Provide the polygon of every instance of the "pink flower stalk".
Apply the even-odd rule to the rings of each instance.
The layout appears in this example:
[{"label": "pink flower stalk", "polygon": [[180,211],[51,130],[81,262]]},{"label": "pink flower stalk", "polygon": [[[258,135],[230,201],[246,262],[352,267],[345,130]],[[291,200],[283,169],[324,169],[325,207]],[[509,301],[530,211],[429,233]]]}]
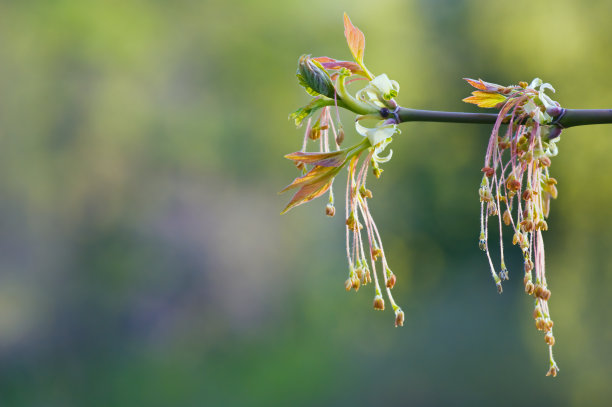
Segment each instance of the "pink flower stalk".
[{"label": "pink flower stalk", "polygon": [[[523,81],[517,86],[505,87],[485,82],[465,79],[479,90],[464,101],[483,107],[494,107],[500,110],[489,141],[483,169],[484,173],[479,191],[481,206],[481,222],[479,246],[486,253],[492,275],[498,290],[502,293],[502,281],[510,278],[504,259],[503,234],[503,223],[514,231],[513,243],[521,249],[524,261],[524,284],[526,293],[535,297],[534,317],[537,329],[545,331],[545,340],[549,347],[550,368],[548,374],[555,376],[558,370],[552,354],[552,347],[555,341],[552,331],[553,324],[548,303],[551,293],[548,288],[545,272],[545,258],[542,232],[548,229],[546,219],[549,215],[550,199],[557,197],[556,180],[549,175],[550,159],[557,154],[556,143],[559,139],[560,128],[554,125],[554,120],[562,111],[558,103],[553,101],[543,92],[547,89],[555,90],[537,78],[529,85]],[[500,273],[496,272],[490,255],[488,241],[488,225],[490,217],[496,217],[499,230],[500,258]],[[505,132],[500,131],[502,124],[508,124]]]}]

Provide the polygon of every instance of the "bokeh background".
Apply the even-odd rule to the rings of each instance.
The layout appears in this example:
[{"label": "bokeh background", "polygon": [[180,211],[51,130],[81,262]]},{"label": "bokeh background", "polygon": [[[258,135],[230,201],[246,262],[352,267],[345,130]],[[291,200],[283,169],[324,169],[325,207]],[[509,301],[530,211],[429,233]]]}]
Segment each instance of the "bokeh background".
[{"label": "bokeh background", "polygon": [[[490,278],[485,256],[478,249],[478,188],[489,127],[478,125],[407,123],[392,145],[395,154],[380,181],[369,181],[374,194],[372,209],[382,233],[391,266],[399,278],[394,294],[406,313],[405,328],[393,328],[393,313],[372,311],[372,287],[346,294],[342,216],[324,217],[324,198],[278,216],[291,195],[276,195],[297,173],[283,154],[299,149],[302,134],[286,117],[309,100],[294,78],[297,58],[304,53],[349,59],[341,25],[344,10],[367,35],[366,62],[374,73],[384,72],[401,83],[400,104],[413,108],[477,111],[461,102],[471,89],[460,79],[467,76],[507,84],[540,77],[557,87],[556,100],[570,108],[612,108],[612,1],[597,1],[357,1],[131,1],[25,0],[0,3],[0,406],[199,406],[554,405],[563,406],[608,405],[611,396],[612,190],[612,126],[588,126],[565,131],[551,169],[559,182],[559,199],[553,203],[545,242],[560,376],[546,379],[547,346],[531,320],[532,301],[523,293],[519,252],[509,248],[511,279],[499,297]],[[346,115],[347,142],[358,139]]]}]

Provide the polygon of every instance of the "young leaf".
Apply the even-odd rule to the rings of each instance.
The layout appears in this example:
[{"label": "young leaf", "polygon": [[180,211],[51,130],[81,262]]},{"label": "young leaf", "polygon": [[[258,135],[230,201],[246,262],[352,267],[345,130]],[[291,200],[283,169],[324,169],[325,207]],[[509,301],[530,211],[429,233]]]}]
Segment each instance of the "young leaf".
[{"label": "young leaf", "polygon": [[344,13],[344,19],[345,35],[350,50],[354,58],[359,64],[363,64],[363,60],[365,45],[365,38],[363,33],[356,27],[352,24],[350,19],[346,13]]},{"label": "young leaf", "polygon": [[332,179],[324,179],[319,181],[315,183],[305,185],[298,191],[296,193],[288,204],[285,208],[281,213],[282,214],[286,213],[291,209],[302,204],[310,201],[322,195],[328,191],[333,181],[333,177]]},{"label": "young leaf", "polygon": [[347,154],[347,150],[341,150],[327,153],[305,152],[300,151],[285,155],[285,158],[298,162],[301,162],[305,164],[310,164],[325,167],[339,167],[344,164]]},{"label": "young leaf", "polygon": [[499,104],[504,103],[507,99],[506,97],[498,93],[488,92],[474,91],[471,96],[463,99],[464,102],[469,103],[475,104],[482,108],[493,108],[498,107]]},{"label": "young leaf", "polygon": [[334,178],[341,168],[337,167],[332,167],[314,166],[309,172],[302,176],[295,179],[292,183],[288,185],[279,192],[282,193],[288,191],[286,190],[292,189],[304,184],[308,185],[320,182],[326,180],[330,180]]},{"label": "young leaf", "polygon": [[328,106],[330,99],[327,98],[317,97],[308,104],[298,109],[289,115],[289,119],[294,120],[297,127],[301,126],[303,121],[310,116],[319,109],[323,107]]}]

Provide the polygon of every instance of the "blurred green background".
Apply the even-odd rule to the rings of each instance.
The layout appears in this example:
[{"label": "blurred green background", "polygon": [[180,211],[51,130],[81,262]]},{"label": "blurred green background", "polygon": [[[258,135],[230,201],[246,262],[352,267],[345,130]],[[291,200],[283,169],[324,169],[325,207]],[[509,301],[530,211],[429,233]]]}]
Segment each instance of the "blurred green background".
[{"label": "blurred green background", "polygon": [[[612,108],[612,1],[538,1],[277,1],[18,1],[0,2],[0,406],[198,406],[555,405],[562,406],[609,405],[611,390],[612,196],[612,126],[580,127],[564,132],[551,171],[559,181],[559,199],[553,203],[545,242],[560,376],[546,379],[547,347],[532,321],[532,302],[522,291],[521,257],[516,248],[509,248],[511,278],[502,296],[497,295],[484,255],[478,249],[478,190],[489,127],[477,125],[405,124],[392,146],[395,153],[381,180],[368,183],[375,195],[371,205],[398,280],[394,295],[407,314],[404,328],[393,329],[393,313],[372,311],[372,287],[346,294],[342,216],[324,217],[324,198],[279,216],[290,195],[276,195],[297,173],[282,155],[300,148],[302,134],[286,117],[309,100],[294,78],[297,58],[304,53],[349,59],[341,25],[344,10],[367,36],[366,63],[374,73],[386,73],[401,84],[399,103],[413,108],[476,111],[460,101],[472,90],[460,79],[467,76],[504,84],[540,77],[557,87],[556,101],[570,108]],[[348,143],[358,139],[345,116]]]}]

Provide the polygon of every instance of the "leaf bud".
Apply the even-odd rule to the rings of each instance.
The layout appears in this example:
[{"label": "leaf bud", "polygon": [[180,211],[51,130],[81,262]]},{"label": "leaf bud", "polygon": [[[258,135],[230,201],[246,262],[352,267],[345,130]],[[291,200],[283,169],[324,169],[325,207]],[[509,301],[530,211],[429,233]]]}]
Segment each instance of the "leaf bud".
[{"label": "leaf bud", "polygon": [[310,55],[302,55],[298,62],[298,68],[296,74],[301,85],[305,88],[307,92],[313,96],[322,95],[332,99],[335,97],[336,92],[331,78],[319,62],[311,59]]}]

